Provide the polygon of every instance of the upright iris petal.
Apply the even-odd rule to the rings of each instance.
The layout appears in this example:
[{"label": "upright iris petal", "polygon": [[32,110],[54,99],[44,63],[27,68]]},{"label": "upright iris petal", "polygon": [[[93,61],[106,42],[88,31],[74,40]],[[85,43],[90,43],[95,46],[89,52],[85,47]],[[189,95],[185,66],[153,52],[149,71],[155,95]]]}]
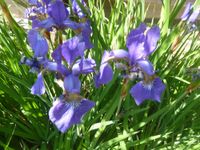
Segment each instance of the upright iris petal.
[{"label": "upright iris petal", "polygon": [[72,65],[74,62],[76,58],[80,56],[81,58],[84,54],[85,46],[84,42],[80,42],[80,41],[79,37],[76,36],[68,40],[64,43],[63,42],[62,49],[62,55],[68,63],[70,65]]},{"label": "upright iris petal", "polygon": [[145,51],[147,51],[147,55],[151,54],[156,48],[158,40],[159,40],[160,36],[160,30],[158,26],[155,26],[153,27],[147,31],[145,43],[144,47],[145,45]]},{"label": "upright iris petal", "polygon": [[59,25],[62,25],[63,21],[67,18],[68,14],[68,12],[64,5],[64,3],[60,0],[56,0],[55,2],[51,3],[50,7],[48,8],[48,12],[50,16],[54,19],[55,23]]},{"label": "upright iris petal", "polygon": [[36,81],[32,87],[31,89],[31,93],[35,95],[41,95],[45,93],[45,87],[42,75],[42,73],[40,73],[39,72],[38,77]]},{"label": "upright iris petal", "polygon": [[40,35],[36,30],[30,30],[28,34],[28,40],[30,45],[34,52],[34,57],[45,57],[46,53],[47,55],[48,49],[48,44],[45,38]]},{"label": "upright iris petal", "polygon": [[165,89],[165,86],[160,79],[161,78],[155,78],[152,82],[147,84],[148,83],[144,83],[144,81],[141,81],[139,82],[131,88],[130,92],[131,96],[135,99],[136,104],[139,105],[146,99],[150,99],[160,102],[160,99],[162,94]]},{"label": "upright iris petal", "polygon": [[65,132],[74,124],[78,124],[82,121],[81,120],[85,113],[89,111],[93,106],[94,108],[95,103],[86,99],[81,99],[80,101],[75,99],[71,100],[73,101],[68,101],[62,98],[55,101],[49,111],[49,118],[56,126],[60,131],[64,133]]}]

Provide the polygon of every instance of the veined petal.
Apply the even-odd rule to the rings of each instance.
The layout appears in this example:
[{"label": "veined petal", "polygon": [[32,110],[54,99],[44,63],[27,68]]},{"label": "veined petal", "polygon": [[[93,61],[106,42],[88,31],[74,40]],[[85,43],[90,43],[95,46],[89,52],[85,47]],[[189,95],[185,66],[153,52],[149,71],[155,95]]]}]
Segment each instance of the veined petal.
[{"label": "veined petal", "polygon": [[41,95],[45,93],[45,87],[42,75],[42,73],[40,73],[39,72],[38,77],[36,81],[32,87],[31,89],[31,93],[35,95]]},{"label": "veined petal", "polygon": [[54,105],[50,108],[49,113],[49,118],[56,126],[62,133],[66,132],[68,128],[69,128],[73,125],[72,118],[73,120],[74,110],[73,106],[63,100],[57,100],[52,104]]},{"label": "veined petal", "polygon": [[144,44],[145,48],[145,52],[146,50],[148,55],[150,54],[156,49],[157,43],[160,37],[160,30],[158,26],[155,26],[153,27],[147,31],[145,45]]},{"label": "veined petal", "polygon": [[131,95],[134,99],[137,105],[140,105],[144,100],[149,99],[150,99],[160,102],[160,99],[162,94],[165,89],[165,86],[160,79],[161,78],[155,78],[153,82],[145,85],[146,84],[142,81],[139,82],[131,88],[130,93]]},{"label": "veined petal", "polygon": [[62,98],[55,101],[49,111],[49,118],[56,126],[60,131],[64,133],[65,132],[74,124],[78,124],[80,123],[82,118],[85,114],[87,112],[93,107],[94,107],[95,103],[86,99],[84,99],[80,101],[74,100],[69,102]]},{"label": "veined petal", "polygon": [[138,66],[142,69],[142,71],[148,74],[149,75],[153,75],[155,73],[154,70],[153,66],[149,60],[138,60],[137,62]]},{"label": "veined petal", "polygon": [[74,75],[83,74],[87,74],[93,72],[94,72],[94,68],[96,65],[95,61],[92,59],[86,58],[88,59],[82,59],[78,61],[74,64],[72,68],[72,72]]},{"label": "veined petal", "polygon": [[34,56],[37,57],[45,57],[45,56],[48,51],[48,44],[45,38],[40,35],[36,30],[30,30],[28,34],[28,39],[29,43],[32,48],[34,52]]},{"label": "veined petal", "polygon": [[85,99],[81,100],[81,101],[78,107],[76,109],[75,107],[75,112],[73,118],[73,123],[77,124],[80,123],[82,118],[86,112],[87,112],[95,106],[95,102]]},{"label": "veined petal", "polygon": [[64,86],[65,90],[71,93],[80,93],[81,83],[78,77],[79,76],[76,76],[72,74],[68,75],[67,75],[64,80]]}]

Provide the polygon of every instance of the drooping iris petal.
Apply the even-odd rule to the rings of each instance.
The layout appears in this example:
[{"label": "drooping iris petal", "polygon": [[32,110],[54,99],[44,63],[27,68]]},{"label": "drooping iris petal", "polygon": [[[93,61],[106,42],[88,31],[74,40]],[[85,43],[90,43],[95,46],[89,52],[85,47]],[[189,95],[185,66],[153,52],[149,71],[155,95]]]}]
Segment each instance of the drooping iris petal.
[{"label": "drooping iris petal", "polygon": [[34,52],[34,57],[45,57],[45,56],[48,51],[48,44],[45,38],[40,35],[36,30],[30,30],[28,34],[28,40],[30,45]]},{"label": "drooping iris petal", "polygon": [[181,17],[182,20],[185,21],[188,19],[191,14],[192,4],[191,3],[187,3],[187,4],[183,13]]},{"label": "drooping iris petal", "polygon": [[109,64],[105,63],[107,64],[104,64],[100,66],[100,70],[99,74],[95,77],[95,86],[98,87],[103,84],[106,84],[111,81],[113,77],[113,73],[112,68]]},{"label": "drooping iris petal", "polygon": [[147,31],[145,43],[144,47],[145,45],[145,52],[146,50],[148,55],[150,54],[156,49],[157,43],[160,37],[160,30],[158,26],[155,26],[153,27]]},{"label": "drooping iris petal", "polygon": [[79,37],[76,36],[68,40],[64,43],[63,42],[62,49],[62,55],[68,63],[70,65],[72,65],[76,58],[80,56],[81,57],[83,57],[85,48],[85,45],[82,41],[81,43]]},{"label": "drooping iris petal", "polygon": [[71,93],[80,93],[81,83],[78,77],[79,76],[72,75],[74,74],[70,74],[66,76],[64,80],[64,86],[65,90]]},{"label": "drooping iris petal", "polygon": [[91,108],[95,106],[95,102],[85,99],[83,99],[83,101],[82,99],[80,103],[78,108],[77,106],[75,109],[75,112],[73,118],[73,122],[76,124],[80,123],[82,118],[84,114],[90,110]]},{"label": "drooping iris petal", "polygon": [[131,95],[134,99],[137,105],[140,105],[144,100],[149,99],[154,100],[160,102],[160,99],[162,94],[165,89],[165,85],[162,82],[160,78],[155,78],[153,82],[145,85],[146,84],[142,81],[139,82],[131,88],[130,93]]},{"label": "drooping iris petal", "polygon": [[49,8],[48,9],[48,13],[54,20],[57,25],[62,25],[64,20],[68,17],[68,12],[64,5],[64,4],[61,0],[57,0],[53,2],[52,2]]},{"label": "drooping iris petal", "polygon": [[32,87],[31,89],[31,93],[35,95],[41,95],[45,93],[45,87],[43,79],[42,73],[39,73],[36,81]]},{"label": "drooping iris petal", "polygon": [[82,59],[78,61],[73,65],[72,69],[72,73],[75,75],[83,74],[87,74],[93,72],[94,72],[94,68],[96,65],[95,61],[92,59],[86,58],[88,59]]},{"label": "drooping iris petal", "polygon": [[70,128],[73,124],[73,120],[74,110],[73,106],[72,106],[68,103],[63,100],[57,100],[52,104],[54,105],[50,108],[49,113],[49,119],[55,124],[58,129],[59,130],[64,133],[65,132],[66,132],[68,128]]},{"label": "drooping iris petal", "polygon": [[86,99],[82,99],[81,101],[74,100],[69,102],[63,99],[59,99],[55,101],[49,111],[49,118],[56,126],[60,131],[64,133],[65,132],[74,124],[78,124],[80,123],[83,116],[93,107],[94,107],[95,103]]},{"label": "drooping iris petal", "polygon": [[76,30],[80,28],[81,27],[79,23],[69,20],[71,19],[66,19],[63,21],[63,25],[65,25],[65,26],[74,30]]},{"label": "drooping iris petal", "polygon": [[153,75],[155,73],[154,70],[153,66],[149,60],[138,60],[137,62],[138,66],[142,69],[142,71],[149,75]]}]

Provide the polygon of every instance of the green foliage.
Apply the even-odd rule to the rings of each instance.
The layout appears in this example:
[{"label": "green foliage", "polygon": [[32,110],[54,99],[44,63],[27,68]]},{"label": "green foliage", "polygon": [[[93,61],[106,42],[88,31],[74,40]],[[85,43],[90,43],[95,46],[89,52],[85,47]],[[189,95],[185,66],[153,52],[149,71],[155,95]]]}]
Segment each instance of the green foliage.
[{"label": "green foliage", "polygon": [[[200,121],[199,117],[200,111],[200,94],[199,89],[200,85],[199,80],[192,80],[192,69],[200,67],[200,44],[199,33],[189,31],[186,24],[181,21],[177,23],[176,18],[185,3],[185,0],[177,0],[172,8],[169,0],[163,0],[162,8],[162,12],[158,23],[153,20],[148,25],[159,24],[162,34],[157,49],[150,59],[156,67],[157,73],[163,80],[166,85],[166,89],[164,94],[160,103],[149,101],[145,101],[142,105],[137,106],[129,94],[129,89],[132,83],[125,84],[123,80],[119,77],[119,72],[116,72],[113,79],[109,84],[98,89],[95,89],[92,83],[92,76],[84,79],[82,92],[86,98],[96,101],[96,105],[94,109],[84,117],[82,124],[74,126],[66,133],[62,134],[52,125],[48,119],[48,111],[52,104],[53,99],[60,94],[60,90],[53,81],[53,76],[49,75],[45,79],[47,90],[46,94],[41,97],[34,96],[30,94],[30,88],[34,81],[36,76],[29,72],[27,66],[18,65],[22,55],[31,56],[31,48],[27,46],[26,33],[19,25],[12,26],[12,23],[7,23],[1,16],[0,29],[0,130],[0,147],[8,150],[17,149],[78,149],[87,149],[91,150],[96,149],[134,149],[138,150],[147,149],[199,149],[200,126]],[[90,0],[88,4],[91,12],[91,23],[93,30],[92,41],[95,47],[90,51],[90,55],[99,63],[104,50],[126,48],[125,43],[127,34],[145,20],[145,1],[135,1],[129,0],[125,2],[121,0],[109,1],[102,1]],[[105,13],[104,8],[109,6],[110,12]],[[125,88],[126,96],[122,96]]]}]

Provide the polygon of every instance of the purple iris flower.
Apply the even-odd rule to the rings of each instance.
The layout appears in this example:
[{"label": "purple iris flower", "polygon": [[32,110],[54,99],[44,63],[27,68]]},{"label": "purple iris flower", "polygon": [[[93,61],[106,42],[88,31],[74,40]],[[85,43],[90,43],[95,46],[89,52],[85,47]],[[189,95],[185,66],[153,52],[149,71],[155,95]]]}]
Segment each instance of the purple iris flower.
[{"label": "purple iris flower", "polygon": [[41,36],[39,32],[35,30],[30,30],[28,34],[28,40],[31,47],[34,52],[34,56],[35,58],[38,57],[45,57],[46,53],[47,55],[48,49],[48,44],[45,38]]},{"label": "purple iris flower", "polygon": [[49,111],[49,117],[50,119],[56,126],[61,132],[66,132],[68,128],[69,128],[74,124],[79,124],[81,121],[81,119],[87,111],[88,112],[93,106],[94,108],[95,103],[84,98],[79,95],[81,86],[81,83],[77,75],[69,74],[64,79],[64,86],[66,93],[65,95],[61,95],[53,104]]},{"label": "purple iris flower", "polygon": [[153,27],[147,30],[147,28],[145,24],[141,24],[138,28],[135,29],[130,32],[127,38],[127,43],[126,43],[128,50],[128,52],[124,50],[115,50],[111,51],[109,56],[107,60],[118,59],[123,59],[128,62],[128,67],[124,68],[131,68],[127,71],[131,74],[127,76],[129,76],[133,73],[141,73],[142,71],[142,76],[143,80],[138,83],[131,88],[130,92],[132,96],[135,100],[138,105],[142,103],[145,99],[152,99],[157,101],[161,101],[160,100],[161,95],[165,88],[165,86],[159,78],[155,78],[155,73],[154,68],[150,61],[148,60],[148,56],[153,52],[155,51],[157,44],[158,41],[160,37],[160,29],[156,26]]},{"label": "purple iris flower", "polygon": [[104,51],[104,54],[103,54],[101,63],[99,72],[95,77],[95,86],[98,87],[103,84],[106,84],[111,81],[113,76],[113,72],[112,68],[108,62],[108,59],[110,59],[110,53],[108,51]]},{"label": "purple iris flower", "polygon": [[49,118],[56,126],[62,133],[66,132],[72,125],[81,123],[81,121],[85,113],[87,112],[95,106],[95,103],[91,101],[84,98],[80,98],[82,97],[76,94],[71,94],[68,96],[60,96],[53,104],[49,111]]},{"label": "purple iris flower", "polygon": [[192,23],[196,21],[197,17],[198,17],[200,12],[200,8],[199,7],[195,9],[193,7],[191,3],[188,3],[186,6],[184,11],[181,17],[182,21],[187,21],[188,23]]},{"label": "purple iris flower", "polygon": [[131,96],[135,99],[136,104],[139,105],[146,99],[150,99],[160,102],[160,99],[162,94],[165,89],[165,85],[162,82],[160,78],[155,78],[154,80],[149,83],[145,83],[145,81],[141,81],[139,82],[131,88],[130,92]]}]

